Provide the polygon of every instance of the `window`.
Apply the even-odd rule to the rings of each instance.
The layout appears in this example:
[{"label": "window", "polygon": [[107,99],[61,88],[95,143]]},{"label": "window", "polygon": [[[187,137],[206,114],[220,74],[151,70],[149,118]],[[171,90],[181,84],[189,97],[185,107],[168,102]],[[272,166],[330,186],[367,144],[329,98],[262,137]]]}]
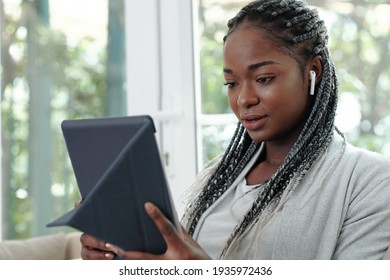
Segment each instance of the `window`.
[{"label": "window", "polygon": [[74,178],[60,129],[61,121],[68,118],[82,118],[126,114],[126,98],[124,84],[125,73],[124,28],[124,0],[86,0],[81,2],[76,0],[37,0],[31,1],[1,0],[1,66],[2,72],[1,89],[2,183],[2,239],[21,238],[47,233],[46,224],[70,209],[79,198]]}]

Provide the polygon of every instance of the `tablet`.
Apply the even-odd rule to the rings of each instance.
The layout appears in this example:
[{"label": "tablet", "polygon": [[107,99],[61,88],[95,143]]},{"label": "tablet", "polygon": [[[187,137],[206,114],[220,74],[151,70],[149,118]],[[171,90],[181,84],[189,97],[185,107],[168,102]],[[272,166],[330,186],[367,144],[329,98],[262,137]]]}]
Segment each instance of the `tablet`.
[{"label": "tablet", "polygon": [[148,116],[130,116],[126,117],[118,117],[72,120],[64,120],[61,126],[78,186],[83,202],[79,206],[47,225],[51,227],[56,226],[69,226],[89,234],[107,242],[117,245],[128,251],[134,250],[160,254],[166,251],[166,244],[154,223],[146,213],[144,209],[145,202],[150,201],[157,205],[174,225],[178,227],[178,221],[169,190],[155,136],[155,129],[152,118]]}]

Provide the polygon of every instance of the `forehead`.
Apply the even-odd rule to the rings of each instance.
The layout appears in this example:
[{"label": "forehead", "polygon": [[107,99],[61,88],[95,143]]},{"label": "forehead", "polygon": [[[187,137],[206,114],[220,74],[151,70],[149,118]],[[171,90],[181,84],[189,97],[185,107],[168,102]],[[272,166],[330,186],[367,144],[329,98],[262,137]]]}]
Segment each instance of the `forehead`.
[{"label": "forehead", "polygon": [[232,32],[226,39],[224,46],[224,63],[226,67],[230,67],[230,65],[239,64],[247,64],[247,65],[264,60],[271,60],[281,62],[287,64],[297,64],[296,61],[283,51],[282,48],[278,47],[272,39],[270,39],[266,32],[259,28],[248,25],[242,25]]},{"label": "forehead", "polygon": [[233,50],[252,51],[258,49],[258,50],[265,49],[270,49],[272,44],[271,40],[268,37],[262,29],[249,26],[245,25],[239,27],[229,35],[226,39],[224,46],[224,51],[227,52]]}]

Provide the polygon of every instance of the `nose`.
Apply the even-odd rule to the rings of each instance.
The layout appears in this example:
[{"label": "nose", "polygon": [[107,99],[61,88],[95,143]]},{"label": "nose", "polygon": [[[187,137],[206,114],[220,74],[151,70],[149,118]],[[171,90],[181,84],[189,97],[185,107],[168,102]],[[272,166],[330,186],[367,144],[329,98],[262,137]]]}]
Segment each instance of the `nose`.
[{"label": "nose", "polygon": [[239,95],[237,99],[237,105],[244,108],[249,108],[258,104],[260,101],[258,94],[256,92],[251,86],[247,85],[243,85],[240,90]]}]

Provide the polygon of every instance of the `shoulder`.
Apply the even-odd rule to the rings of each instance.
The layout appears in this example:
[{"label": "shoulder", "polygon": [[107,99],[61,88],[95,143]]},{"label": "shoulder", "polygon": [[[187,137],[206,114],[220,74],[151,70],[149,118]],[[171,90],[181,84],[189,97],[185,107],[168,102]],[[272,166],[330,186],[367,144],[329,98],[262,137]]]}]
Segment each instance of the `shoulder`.
[{"label": "shoulder", "polygon": [[366,201],[369,193],[376,194],[377,196],[388,195],[388,203],[390,203],[390,160],[381,154],[356,147],[346,142],[336,133],[329,147],[323,158],[318,162],[316,170],[316,176],[322,177],[324,173],[332,183],[332,186],[338,190],[343,189],[349,198],[359,198]]},{"label": "shoulder", "polygon": [[370,166],[371,164],[375,164],[375,166],[381,166],[390,168],[390,160],[383,155],[379,153],[360,148],[354,146],[348,143],[346,145],[345,153],[345,157],[348,159],[354,160],[361,165],[365,165]]},{"label": "shoulder", "polygon": [[[335,167],[333,175],[337,174],[335,185],[338,189],[344,185],[345,193],[343,197],[344,201],[344,218],[336,249],[333,257],[343,259],[381,259],[390,242],[390,160],[381,154],[356,147],[350,144],[346,143],[338,162],[334,163]],[[330,150],[334,149],[338,141],[336,136],[331,145]]]},{"label": "shoulder", "polygon": [[358,212],[363,213],[362,207],[368,209],[375,208],[375,212],[385,211],[387,217],[390,217],[390,160],[381,154],[364,149],[356,147],[346,142],[343,153],[338,162],[333,164],[337,167],[334,170],[335,179],[339,180],[338,185],[342,182],[345,184],[345,188],[349,203],[349,210],[360,209]]},{"label": "shoulder", "polygon": [[[366,176],[375,175],[385,178],[390,178],[390,159],[379,153],[371,151],[361,148],[354,146],[350,143],[346,142],[341,155],[339,158],[339,164],[343,166],[343,168],[349,171],[354,174],[357,173],[364,173]],[[337,152],[336,151],[341,149],[342,141],[340,135],[335,135],[330,146],[330,154],[333,155]]]}]

